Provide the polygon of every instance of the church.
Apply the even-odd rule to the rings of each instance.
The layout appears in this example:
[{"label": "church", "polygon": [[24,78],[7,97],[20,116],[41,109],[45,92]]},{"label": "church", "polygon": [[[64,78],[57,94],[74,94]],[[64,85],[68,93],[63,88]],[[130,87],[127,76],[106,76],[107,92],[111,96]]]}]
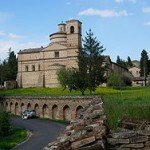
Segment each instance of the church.
[{"label": "church", "polygon": [[27,49],[19,51],[18,56],[18,69],[17,80],[18,86],[22,88],[33,87],[55,87],[59,86],[59,83],[57,79],[57,70],[61,68],[70,68],[72,67],[77,68],[77,53],[80,48],[81,48],[82,44],[82,23],[79,21],[74,19],[72,20],[65,21],[67,22],[58,24],[58,32],[53,33],[49,36],[50,40],[49,46],[45,47],[35,48],[31,49]]}]

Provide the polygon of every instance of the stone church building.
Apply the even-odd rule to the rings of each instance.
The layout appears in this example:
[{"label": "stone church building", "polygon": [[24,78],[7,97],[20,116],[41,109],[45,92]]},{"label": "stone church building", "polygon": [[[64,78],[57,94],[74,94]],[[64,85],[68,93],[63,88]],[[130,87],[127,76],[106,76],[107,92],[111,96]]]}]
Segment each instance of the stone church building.
[{"label": "stone church building", "polygon": [[57,78],[57,73],[56,75],[57,70],[63,67],[66,68],[70,68],[72,67],[77,68],[77,51],[81,48],[82,42],[82,24],[80,21],[76,20],[69,20],[65,22],[67,23],[62,23],[58,24],[58,27],[59,31],[50,35],[50,44],[46,47],[37,48],[31,49],[27,49],[23,50],[18,53],[18,73],[17,78],[18,86],[21,87],[25,88],[30,87],[57,87],[59,84]]}]

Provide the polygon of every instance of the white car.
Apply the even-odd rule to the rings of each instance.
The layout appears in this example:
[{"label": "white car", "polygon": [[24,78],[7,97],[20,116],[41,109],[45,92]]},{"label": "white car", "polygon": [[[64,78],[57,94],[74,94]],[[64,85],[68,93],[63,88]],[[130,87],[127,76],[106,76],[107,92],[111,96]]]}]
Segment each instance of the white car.
[{"label": "white car", "polygon": [[22,113],[22,119],[25,119],[32,118],[36,117],[36,113],[35,110],[30,110],[28,109],[23,112]]}]

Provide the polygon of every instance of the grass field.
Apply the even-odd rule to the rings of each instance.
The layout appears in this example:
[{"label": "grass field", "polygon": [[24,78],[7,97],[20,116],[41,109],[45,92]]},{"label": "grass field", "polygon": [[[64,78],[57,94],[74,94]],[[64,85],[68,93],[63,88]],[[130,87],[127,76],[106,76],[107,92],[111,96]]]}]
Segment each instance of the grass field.
[{"label": "grass field", "polygon": [[16,146],[18,144],[26,139],[27,135],[27,133],[25,129],[17,128],[13,127],[11,131],[9,136],[0,138],[0,150],[9,150]]},{"label": "grass field", "polygon": [[[122,90],[118,90],[110,88],[104,88],[100,87],[92,94],[100,96],[103,99],[104,103],[105,111],[107,115],[108,119],[108,125],[112,128],[113,128],[117,127],[120,120],[126,118],[126,119],[141,120],[149,120],[150,122],[150,87],[139,87],[135,88],[129,87]],[[0,90],[0,95],[27,95],[40,96],[44,95],[51,96],[67,96],[65,95],[71,96],[75,96],[80,95],[82,94],[78,91],[73,91],[70,93],[68,89],[64,91],[60,88],[27,88],[29,89],[24,89],[4,90]],[[85,94],[89,96],[89,91],[86,91]]]}]

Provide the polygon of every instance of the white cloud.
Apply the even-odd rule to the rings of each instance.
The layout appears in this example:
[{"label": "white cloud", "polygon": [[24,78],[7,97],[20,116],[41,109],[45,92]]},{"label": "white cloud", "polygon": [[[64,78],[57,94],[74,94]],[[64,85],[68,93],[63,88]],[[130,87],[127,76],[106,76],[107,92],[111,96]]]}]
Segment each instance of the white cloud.
[{"label": "white cloud", "polygon": [[21,43],[17,41],[6,40],[5,42],[5,40],[1,40],[0,43],[0,59],[5,59],[7,57],[8,53],[8,49],[11,47],[14,52],[15,50],[15,53],[18,53],[20,49],[21,50],[29,48],[35,48],[43,46],[47,46],[46,45],[43,41],[43,43],[33,42],[23,42]]},{"label": "white cloud", "polygon": [[130,2],[135,3],[138,1],[136,0],[115,0],[116,3],[122,3],[126,1],[126,2]]},{"label": "white cloud", "polygon": [[145,22],[144,25],[146,26],[150,26],[150,20],[149,22]]},{"label": "white cloud", "polygon": [[106,9],[107,10],[101,10],[90,8],[86,10],[84,10],[78,13],[78,15],[83,16],[95,16],[93,15],[97,16],[96,15],[104,18],[109,17],[109,18],[112,17],[118,17],[132,15],[126,12],[128,11],[124,10],[118,11]]},{"label": "white cloud", "polygon": [[142,9],[143,13],[150,13],[150,7],[146,7]]},{"label": "white cloud", "polygon": [[23,37],[23,36],[11,33],[9,33],[8,36],[9,38],[16,39],[22,39]]}]

